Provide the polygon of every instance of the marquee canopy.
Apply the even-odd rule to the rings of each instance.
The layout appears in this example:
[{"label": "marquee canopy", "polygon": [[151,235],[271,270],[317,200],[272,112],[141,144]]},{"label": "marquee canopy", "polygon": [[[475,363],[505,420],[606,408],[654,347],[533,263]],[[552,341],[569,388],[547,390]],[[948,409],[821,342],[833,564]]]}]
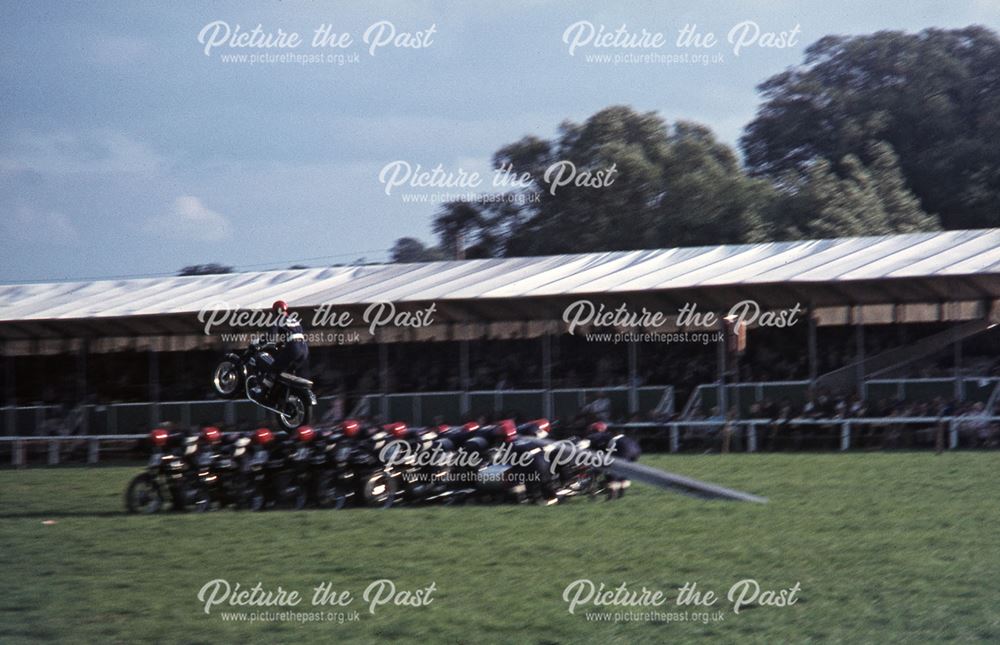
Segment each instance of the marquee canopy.
[{"label": "marquee canopy", "polygon": [[303,310],[326,304],[359,317],[371,303],[392,302],[403,311],[435,304],[435,321],[446,323],[558,320],[567,304],[583,298],[614,307],[621,303],[673,313],[686,302],[695,302],[701,310],[725,310],[741,300],[754,299],[764,308],[788,307],[796,303],[821,308],[918,303],[936,304],[966,302],[993,304],[1000,296],[1000,228],[740,245],[727,245],[534,257],[349,266],[198,276],[0,285],[0,337],[4,340],[200,334],[197,312],[224,304],[246,308],[266,308],[276,299],[286,300],[293,308]]}]

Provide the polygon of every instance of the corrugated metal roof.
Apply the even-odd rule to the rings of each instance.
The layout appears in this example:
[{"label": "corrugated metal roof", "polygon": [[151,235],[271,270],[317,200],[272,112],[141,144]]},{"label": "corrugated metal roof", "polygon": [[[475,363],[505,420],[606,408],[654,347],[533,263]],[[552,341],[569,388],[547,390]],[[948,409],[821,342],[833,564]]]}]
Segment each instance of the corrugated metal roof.
[{"label": "corrugated metal roof", "polygon": [[852,300],[852,284],[911,279],[904,283],[912,293],[891,294],[883,286],[858,301],[919,300],[914,280],[966,276],[979,278],[968,292],[979,297],[1000,297],[993,286],[1000,271],[1000,228],[807,241],[595,253],[539,257],[337,267],[201,276],[0,285],[0,321],[49,321],[189,314],[222,302],[247,308],[266,307],[280,297],[297,308],[329,304],[339,308],[386,301],[398,303],[439,302],[485,303],[506,300],[681,291],[718,288],[725,291],[781,284],[794,291],[798,285],[825,284],[843,301]]}]

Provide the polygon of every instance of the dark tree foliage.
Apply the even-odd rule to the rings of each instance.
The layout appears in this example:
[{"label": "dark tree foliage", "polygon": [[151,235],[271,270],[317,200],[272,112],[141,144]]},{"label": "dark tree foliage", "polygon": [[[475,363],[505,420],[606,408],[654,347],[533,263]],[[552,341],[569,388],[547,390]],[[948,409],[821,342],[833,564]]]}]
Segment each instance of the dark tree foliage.
[{"label": "dark tree foliage", "polygon": [[416,239],[411,237],[398,238],[390,252],[390,261],[396,263],[410,263],[431,261],[441,259],[441,255],[437,249],[426,247],[423,243]]},{"label": "dark tree foliage", "polygon": [[217,274],[227,274],[233,272],[233,267],[212,263],[202,264],[186,266],[179,271],[178,276],[184,276],[208,275]]},{"label": "dark tree foliage", "polygon": [[897,156],[905,183],[919,200],[923,211],[938,214],[945,229],[998,226],[1000,220],[1000,41],[996,33],[979,25],[955,30],[928,29],[917,34],[889,31],[856,37],[828,36],[808,47],[804,63],[769,79],[758,87],[765,101],[740,141],[751,172],[777,179],[791,172],[808,174],[814,165],[823,161],[845,173],[851,170],[840,165],[850,156],[863,160],[874,142],[886,143]]}]

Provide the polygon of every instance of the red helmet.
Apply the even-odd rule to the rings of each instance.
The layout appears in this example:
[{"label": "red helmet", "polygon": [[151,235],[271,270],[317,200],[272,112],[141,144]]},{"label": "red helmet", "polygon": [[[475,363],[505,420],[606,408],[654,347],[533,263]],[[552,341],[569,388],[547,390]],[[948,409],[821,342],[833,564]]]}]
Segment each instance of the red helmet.
[{"label": "red helmet", "polygon": [[598,421],[593,423],[588,427],[591,432],[605,432],[607,429],[607,424],[602,421]]},{"label": "red helmet", "polygon": [[201,437],[205,442],[213,444],[219,442],[221,438],[221,433],[218,427],[212,426],[207,426],[202,430]]},{"label": "red helmet", "polygon": [[302,425],[297,430],[297,438],[300,442],[307,443],[311,441],[314,437],[315,433],[312,427],[307,425]]},{"label": "red helmet", "polygon": [[397,438],[401,438],[405,436],[407,431],[407,427],[405,423],[401,422],[394,422],[383,426],[383,430],[391,434]]},{"label": "red helmet", "polygon": [[287,303],[283,300],[276,300],[272,305],[272,310],[278,310],[282,312],[288,312],[288,307]]},{"label": "red helmet", "polygon": [[156,428],[150,432],[150,439],[153,445],[160,447],[164,446],[167,442],[169,434],[167,430],[163,428]]},{"label": "red helmet", "polygon": [[360,432],[360,424],[355,419],[345,419],[341,424],[341,429],[344,435],[348,437],[354,437]]},{"label": "red helmet", "polygon": [[262,427],[253,432],[253,441],[259,445],[265,445],[273,440],[273,434],[270,429]]},{"label": "red helmet", "polygon": [[538,433],[543,435],[548,433],[550,429],[550,423],[547,419],[541,418],[533,421],[531,423],[536,426]]},{"label": "red helmet", "polygon": [[498,437],[507,443],[511,443],[516,439],[517,433],[517,427],[513,420],[509,419],[505,419],[498,423],[495,431]]}]

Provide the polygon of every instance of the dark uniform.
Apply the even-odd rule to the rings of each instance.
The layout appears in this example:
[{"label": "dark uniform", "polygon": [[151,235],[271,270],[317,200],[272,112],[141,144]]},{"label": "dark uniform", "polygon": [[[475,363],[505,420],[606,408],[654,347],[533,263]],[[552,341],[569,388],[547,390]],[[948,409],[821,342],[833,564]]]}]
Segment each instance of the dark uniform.
[{"label": "dark uniform", "polygon": [[[628,462],[636,462],[641,455],[641,449],[636,441],[622,434],[616,435],[607,431],[593,432],[588,438],[591,443],[591,450],[606,451],[610,448],[615,458]],[[613,498],[622,496],[626,489],[630,487],[630,481],[625,477],[608,473],[606,477],[608,484],[609,497]]]},{"label": "dark uniform", "polygon": [[278,350],[272,368],[272,373],[276,376],[285,371],[308,379],[308,363],[309,353],[303,328],[297,321],[293,323],[290,316],[285,315],[280,317],[277,323],[269,329],[266,341],[276,344]]}]

